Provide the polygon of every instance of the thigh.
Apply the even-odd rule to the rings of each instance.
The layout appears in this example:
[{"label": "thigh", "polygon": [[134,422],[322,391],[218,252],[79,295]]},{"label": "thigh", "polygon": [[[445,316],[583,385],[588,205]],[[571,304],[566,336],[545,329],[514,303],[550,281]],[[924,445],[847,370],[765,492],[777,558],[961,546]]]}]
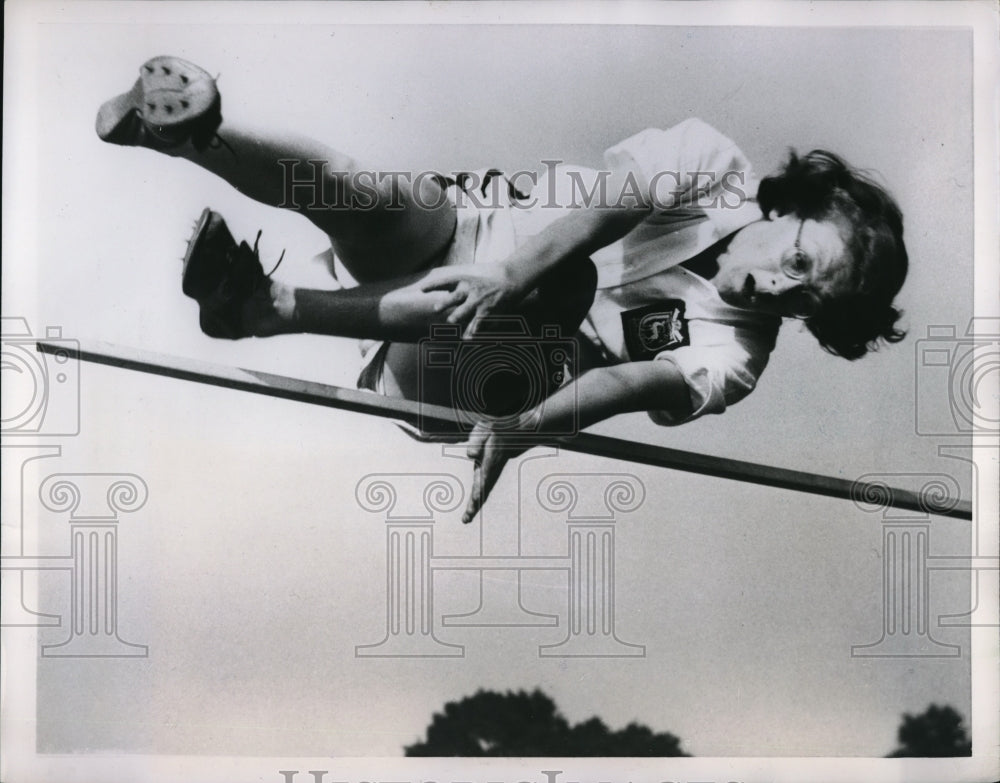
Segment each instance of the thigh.
[{"label": "thigh", "polygon": [[596,287],[596,268],[587,256],[569,257],[543,276],[538,286],[518,309],[516,323],[509,316],[496,319],[487,318],[476,337],[463,341],[456,332],[436,343],[437,355],[452,357],[443,366],[439,360],[430,368],[421,368],[420,344],[394,342],[387,345],[382,368],[382,391],[388,395],[448,407],[472,407],[475,412],[497,417],[505,417],[540,403],[563,382],[566,367],[573,372],[578,366],[576,332],[592,304]]},{"label": "thigh", "polygon": [[331,224],[327,232],[338,259],[357,282],[364,283],[397,278],[427,269],[439,262],[446,253],[455,231],[457,216],[454,203],[439,183],[428,177],[418,177],[412,183],[404,176],[383,181],[368,207],[352,209],[347,215],[330,216]]},{"label": "thigh", "polygon": [[[402,398],[416,401],[421,399],[419,384],[419,347],[416,343],[388,343],[382,366],[382,392],[388,396]],[[433,402],[429,399],[424,401]]]},{"label": "thigh", "polygon": [[547,347],[543,340],[529,345],[530,338],[514,338],[514,349],[504,341],[482,337],[468,341],[448,340],[436,345],[441,353],[447,351],[454,358],[449,366],[436,365],[422,372],[419,345],[392,342],[387,349],[382,369],[382,392],[387,395],[463,411],[467,415],[456,417],[453,426],[443,422],[434,423],[433,430],[438,433],[462,430],[462,423],[483,418],[506,419],[542,403],[558,384],[547,384],[542,376],[551,359],[544,355]]}]

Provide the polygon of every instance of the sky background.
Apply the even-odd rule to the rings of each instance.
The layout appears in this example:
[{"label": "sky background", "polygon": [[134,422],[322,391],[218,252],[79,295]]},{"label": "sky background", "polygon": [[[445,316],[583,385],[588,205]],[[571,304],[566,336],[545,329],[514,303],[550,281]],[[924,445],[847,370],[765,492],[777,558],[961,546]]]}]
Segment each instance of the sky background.
[{"label": "sky background", "polygon": [[[882,756],[893,749],[900,716],[938,702],[971,714],[968,631],[935,628],[936,639],[964,647],[957,659],[851,659],[850,647],[879,639],[881,615],[881,518],[845,502],[569,454],[524,463],[524,487],[551,473],[632,473],[645,485],[645,503],[617,523],[617,633],[647,647],[641,659],[541,659],[536,647],[561,640],[562,628],[440,629],[441,615],[474,610],[478,587],[473,573],[439,575],[434,595],[438,638],[466,646],[464,659],[355,659],[354,646],[378,641],[384,633],[385,529],[381,518],[358,507],[354,487],[368,473],[446,472],[468,484],[471,466],[412,441],[386,421],[90,365],[80,368],[81,430],[40,472],[119,471],[141,475],[150,489],[148,504],[120,525],[120,634],[150,648],[140,660],[38,660],[37,668],[39,751],[239,755],[393,756],[422,735],[435,710],[478,689],[543,688],[573,723],[597,715],[617,729],[634,720],[681,737],[685,751],[700,756]],[[891,483],[920,488],[919,473],[948,473],[970,497],[972,477],[963,463],[936,456],[940,440],[915,434],[918,394],[935,417],[948,413],[948,381],[916,368],[918,342],[934,324],[965,329],[973,313],[971,36],[964,30],[622,26],[348,26],[310,23],[305,11],[254,24],[229,11],[205,14],[198,24],[164,23],[141,11],[121,14],[116,22],[34,25],[18,84],[18,129],[16,202],[5,184],[5,223],[17,221],[17,246],[4,246],[4,314],[25,316],[35,331],[59,324],[64,334],[353,387],[358,351],[351,341],[305,335],[223,344],[200,335],[195,304],[179,293],[180,260],[192,222],[207,204],[224,214],[235,236],[250,239],[261,228],[264,266],[285,248],[284,280],[322,286],[322,272],[309,258],[324,248],[324,236],[300,217],[255,204],[186,162],[100,143],[92,129],[99,103],[131,86],[141,62],[156,54],[176,54],[218,74],[226,119],[309,134],[376,165],[417,170],[539,169],[546,158],[599,167],[604,148],[644,128],[699,116],[735,140],[762,174],[774,169],[790,149],[827,148],[879,173],[903,207],[912,270],[900,298],[910,336],[902,343],[853,364],[823,353],[806,331],[787,325],[756,392],[727,413],[670,431],[634,414],[601,424],[599,433],[841,477],[897,473]],[[505,546],[520,517],[526,555],[565,552],[565,522],[519,488],[511,466],[478,524],[460,526],[460,510],[438,516],[435,553],[464,554]],[[968,610],[968,579],[960,573],[936,573],[931,583],[931,616]],[[37,554],[67,551],[65,519],[27,504]],[[565,616],[565,595],[557,574],[534,576],[522,596],[531,609]],[[934,518],[931,553],[968,554],[972,532],[969,522]],[[67,587],[54,575],[40,584],[41,610],[59,613]],[[59,641],[65,632],[44,630],[41,642]]]}]

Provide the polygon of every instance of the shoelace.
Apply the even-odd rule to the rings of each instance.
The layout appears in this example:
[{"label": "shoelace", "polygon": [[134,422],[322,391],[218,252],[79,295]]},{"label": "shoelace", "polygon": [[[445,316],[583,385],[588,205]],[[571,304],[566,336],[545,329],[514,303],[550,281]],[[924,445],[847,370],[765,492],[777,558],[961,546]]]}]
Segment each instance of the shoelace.
[{"label": "shoelace", "polygon": [[208,141],[207,146],[212,149],[217,149],[224,147],[232,154],[235,159],[239,158],[232,146],[227,143],[218,133],[215,133],[212,138]]},{"label": "shoelace", "polygon": [[[259,250],[258,245],[262,234],[262,230],[258,230],[252,250],[254,257],[258,264],[260,263]],[[265,277],[269,279],[275,273],[282,262],[285,255],[286,249],[283,249],[278,260],[270,272],[266,273]]]},{"label": "shoelace", "polygon": [[[236,271],[225,276],[219,290],[224,298],[231,296],[252,296],[260,287],[260,283],[264,280],[269,280],[277,270],[284,258],[286,250],[283,249],[278,260],[270,271],[259,276],[254,272],[244,267],[245,271]],[[252,249],[245,241],[230,251],[229,264],[231,268],[250,263],[243,254],[248,252],[252,257],[252,264],[263,273],[259,252],[259,241],[262,235],[262,230],[258,230]]]},{"label": "shoelace", "polygon": [[[216,130],[211,137],[202,144],[195,145],[199,150],[205,147],[212,149],[218,149],[225,147],[231,153],[234,158],[238,160],[238,156],[235,150]],[[217,116],[216,129],[221,121],[221,113]],[[214,82],[217,83],[221,77],[221,72],[215,77]]]}]

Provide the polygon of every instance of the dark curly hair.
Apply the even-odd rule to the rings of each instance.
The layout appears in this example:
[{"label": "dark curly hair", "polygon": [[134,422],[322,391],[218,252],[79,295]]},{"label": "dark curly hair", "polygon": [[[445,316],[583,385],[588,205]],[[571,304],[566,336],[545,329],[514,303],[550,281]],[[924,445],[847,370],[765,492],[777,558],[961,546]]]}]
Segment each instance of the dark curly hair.
[{"label": "dark curly hair", "polygon": [[805,321],[807,327],[827,351],[852,361],[877,348],[881,341],[896,343],[903,339],[905,332],[895,326],[902,313],[892,304],[906,277],[908,258],[903,239],[903,223],[901,211],[889,193],[869,176],[853,168],[837,155],[821,150],[815,150],[800,159],[793,150],[780,173],[763,179],[758,189],[758,203],[765,216],[775,211],[780,215],[792,213],[803,219],[829,219],[840,225],[853,261],[850,283],[851,293],[825,300],[817,313]]}]

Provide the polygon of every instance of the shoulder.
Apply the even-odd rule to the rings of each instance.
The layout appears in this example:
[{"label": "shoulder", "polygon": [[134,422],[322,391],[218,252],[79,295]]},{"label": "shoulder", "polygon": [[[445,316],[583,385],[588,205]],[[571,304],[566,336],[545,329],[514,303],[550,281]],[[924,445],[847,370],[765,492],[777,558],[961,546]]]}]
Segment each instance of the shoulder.
[{"label": "shoulder", "polygon": [[610,147],[608,153],[631,150],[647,151],[658,150],[665,152],[674,151],[679,153],[708,149],[719,149],[723,150],[735,148],[736,144],[731,139],[704,120],[692,117],[666,128],[649,127],[640,131]]},{"label": "shoulder", "polygon": [[612,172],[627,172],[636,178],[643,189],[651,185],[683,191],[692,186],[700,186],[708,181],[720,183],[734,176],[741,182],[755,181],[751,163],[733,140],[705,121],[699,118],[690,118],[668,128],[647,128],[607,149],[605,153],[605,162]]}]

